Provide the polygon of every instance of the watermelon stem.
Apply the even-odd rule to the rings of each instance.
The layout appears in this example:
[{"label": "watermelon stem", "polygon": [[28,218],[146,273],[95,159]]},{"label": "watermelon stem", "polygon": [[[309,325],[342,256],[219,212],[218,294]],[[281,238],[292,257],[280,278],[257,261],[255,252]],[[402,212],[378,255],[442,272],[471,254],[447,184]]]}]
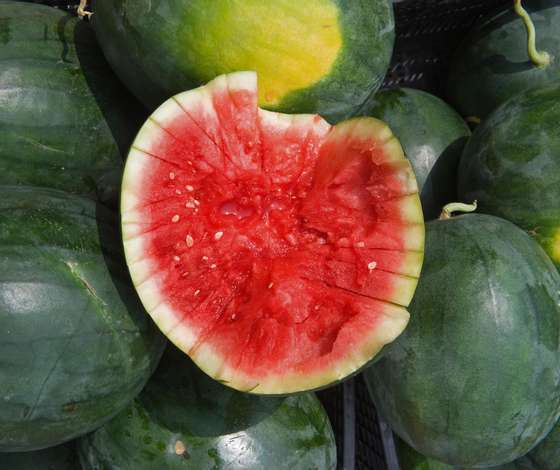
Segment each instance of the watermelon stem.
[{"label": "watermelon stem", "polygon": [[472,204],[456,203],[450,203],[444,206],[440,216],[438,220],[443,220],[450,219],[454,212],[461,212],[465,213],[474,212],[477,208],[477,201],[475,200]]},{"label": "watermelon stem", "polygon": [[539,67],[544,67],[550,64],[551,60],[551,57],[549,53],[545,51],[537,51],[535,43],[535,30],[534,25],[529,15],[522,5],[520,0],[514,0],[514,10],[517,15],[521,17],[526,27],[528,36],[527,47],[529,57],[534,64]]}]

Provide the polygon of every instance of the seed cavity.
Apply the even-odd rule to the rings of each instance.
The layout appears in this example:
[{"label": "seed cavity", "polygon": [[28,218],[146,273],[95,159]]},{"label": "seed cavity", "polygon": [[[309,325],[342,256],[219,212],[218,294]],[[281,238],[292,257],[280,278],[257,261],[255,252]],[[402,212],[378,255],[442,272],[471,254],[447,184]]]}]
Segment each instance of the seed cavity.
[{"label": "seed cavity", "polygon": [[176,214],[172,217],[171,221],[174,223],[177,223],[179,221],[180,217],[178,214]]},{"label": "seed cavity", "polygon": [[191,248],[194,244],[194,240],[193,238],[189,233],[186,237],[185,242],[186,240],[187,247]]},{"label": "seed cavity", "polygon": [[214,234],[214,238],[215,240],[219,240],[223,237],[224,233],[223,231],[219,231]]},{"label": "seed cavity", "polygon": [[374,270],[376,268],[377,264],[375,261],[370,261],[372,262],[369,262],[367,266],[370,271]]}]

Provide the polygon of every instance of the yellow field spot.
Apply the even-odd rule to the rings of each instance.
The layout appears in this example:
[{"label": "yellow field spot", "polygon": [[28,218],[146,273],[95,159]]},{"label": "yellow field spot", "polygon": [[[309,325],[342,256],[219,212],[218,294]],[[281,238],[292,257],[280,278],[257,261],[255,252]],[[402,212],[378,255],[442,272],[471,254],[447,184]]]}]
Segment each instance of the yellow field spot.
[{"label": "yellow field spot", "polygon": [[342,45],[341,33],[338,18],[339,11],[331,0],[277,0],[273,1],[251,0],[194,0],[185,12],[183,34],[179,41],[187,67],[194,77],[202,81],[208,81],[216,76],[234,71],[253,70],[258,73],[259,87],[259,101],[261,105],[272,107],[280,103],[289,92],[309,87],[319,81],[330,72]]},{"label": "yellow field spot", "polygon": [[551,247],[550,253],[552,260],[556,263],[560,263],[560,228],[558,229],[557,229],[553,237]]}]

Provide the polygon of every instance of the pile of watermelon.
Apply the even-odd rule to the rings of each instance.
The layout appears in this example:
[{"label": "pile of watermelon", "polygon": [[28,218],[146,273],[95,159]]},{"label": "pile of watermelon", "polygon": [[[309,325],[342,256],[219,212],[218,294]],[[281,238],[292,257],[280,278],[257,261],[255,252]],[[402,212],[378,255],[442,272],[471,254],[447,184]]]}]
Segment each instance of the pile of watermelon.
[{"label": "pile of watermelon", "polygon": [[448,79],[448,103],[426,92],[407,88],[380,89],[396,42],[393,6],[389,0],[160,0],[118,0],[25,2],[0,0],[0,468],[12,470],[337,469],[337,445],[329,417],[314,392],[363,373],[376,408],[397,435],[401,470],[486,467],[535,470],[560,468],[560,337],[560,76],[555,58],[560,51],[560,35],[554,25],[560,2],[535,0],[481,20],[456,53]]}]

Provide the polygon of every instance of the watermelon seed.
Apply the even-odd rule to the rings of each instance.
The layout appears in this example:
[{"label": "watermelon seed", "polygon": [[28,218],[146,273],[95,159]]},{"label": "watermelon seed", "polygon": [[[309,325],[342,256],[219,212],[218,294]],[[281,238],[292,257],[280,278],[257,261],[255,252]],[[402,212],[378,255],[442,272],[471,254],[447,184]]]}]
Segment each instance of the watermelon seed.
[{"label": "watermelon seed", "polygon": [[198,290],[195,290],[194,295],[195,296],[196,296],[200,293],[200,289],[196,289]]},{"label": "watermelon seed", "polygon": [[208,256],[202,256],[202,260],[207,261],[208,260]]},{"label": "watermelon seed", "polygon": [[365,243],[362,241],[359,242],[355,245],[360,248],[361,248],[365,247]]},{"label": "watermelon seed", "polygon": [[193,246],[194,244],[194,240],[190,234],[188,235],[187,235],[185,240],[187,245],[189,248]]},{"label": "watermelon seed", "polygon": [[177,223],[179,221],[180,217],[180,216],[176,214],[176,215],[173,216],[171,220],[173,223]]},{"label": "watermelon seed", "polygon": [[187,164],[192,166],[193,165],[192,161],[188,160],[187,163]]},{"label": "watermelon seed", "polygon": [[212,264],[210,267],[212,269],[214,269],[218,266],[216,264]]},{"label": "watermelon seed", "polygon": [[225,232],[219,231],[215,233],[214,238],[216,240],[220,240],[222,237],[224,233]]},{"label": "watermelon seed", "polygon": [[182,191],[178,189],[175,190],[176,194],[181,195],[182,193]]},{"label": "watermelon seed", "polygon": [[174,261],[178,262],[179,260],[180,262],[180,258],[179,256],[175,256],[173,257]]},{"label": "watermelon seed", "polygon": [[318,304],[314,306],[314,310],[317,310],[315,311],[319,310],[320,306],[319,304]]},{"label": "watermelon seed", "polygon": [[194,208],[195,206],[193,202],[191,201],[189,201],[185,203],[185,207],[190,208]]},{"label": "watermelon seed", "polygon": [[186,185],[185,188],[186,190],[190,192],[194,191],[194,187],[190,185]]},{"label": "watermelon seed", "polygon": [[233,321],[236,317],[236,315],[234,312],[231,316],[231,318]]},{"label": "watermelon seed", "polygon": [[199,206],[200,205],[200,201],[199,201],[195,199],[193,201],[196,206]]},{"label": "watermelon seed", "polygon": [[378,264],[374,261],[372,261],[368,263],[368,268],[370,271],[375,269],[377,265]]},{"label": "watermelon seed", "polygon": [[175,179],[175,174],[174,172],[170,172],[169,174],[169,178],[172,180]]},{"label": "watermelon seed", "polygon": [[272,282],[270,282],[267,287],[269,288],[267,289],[271,289],[273,287],[274,283]]}]

